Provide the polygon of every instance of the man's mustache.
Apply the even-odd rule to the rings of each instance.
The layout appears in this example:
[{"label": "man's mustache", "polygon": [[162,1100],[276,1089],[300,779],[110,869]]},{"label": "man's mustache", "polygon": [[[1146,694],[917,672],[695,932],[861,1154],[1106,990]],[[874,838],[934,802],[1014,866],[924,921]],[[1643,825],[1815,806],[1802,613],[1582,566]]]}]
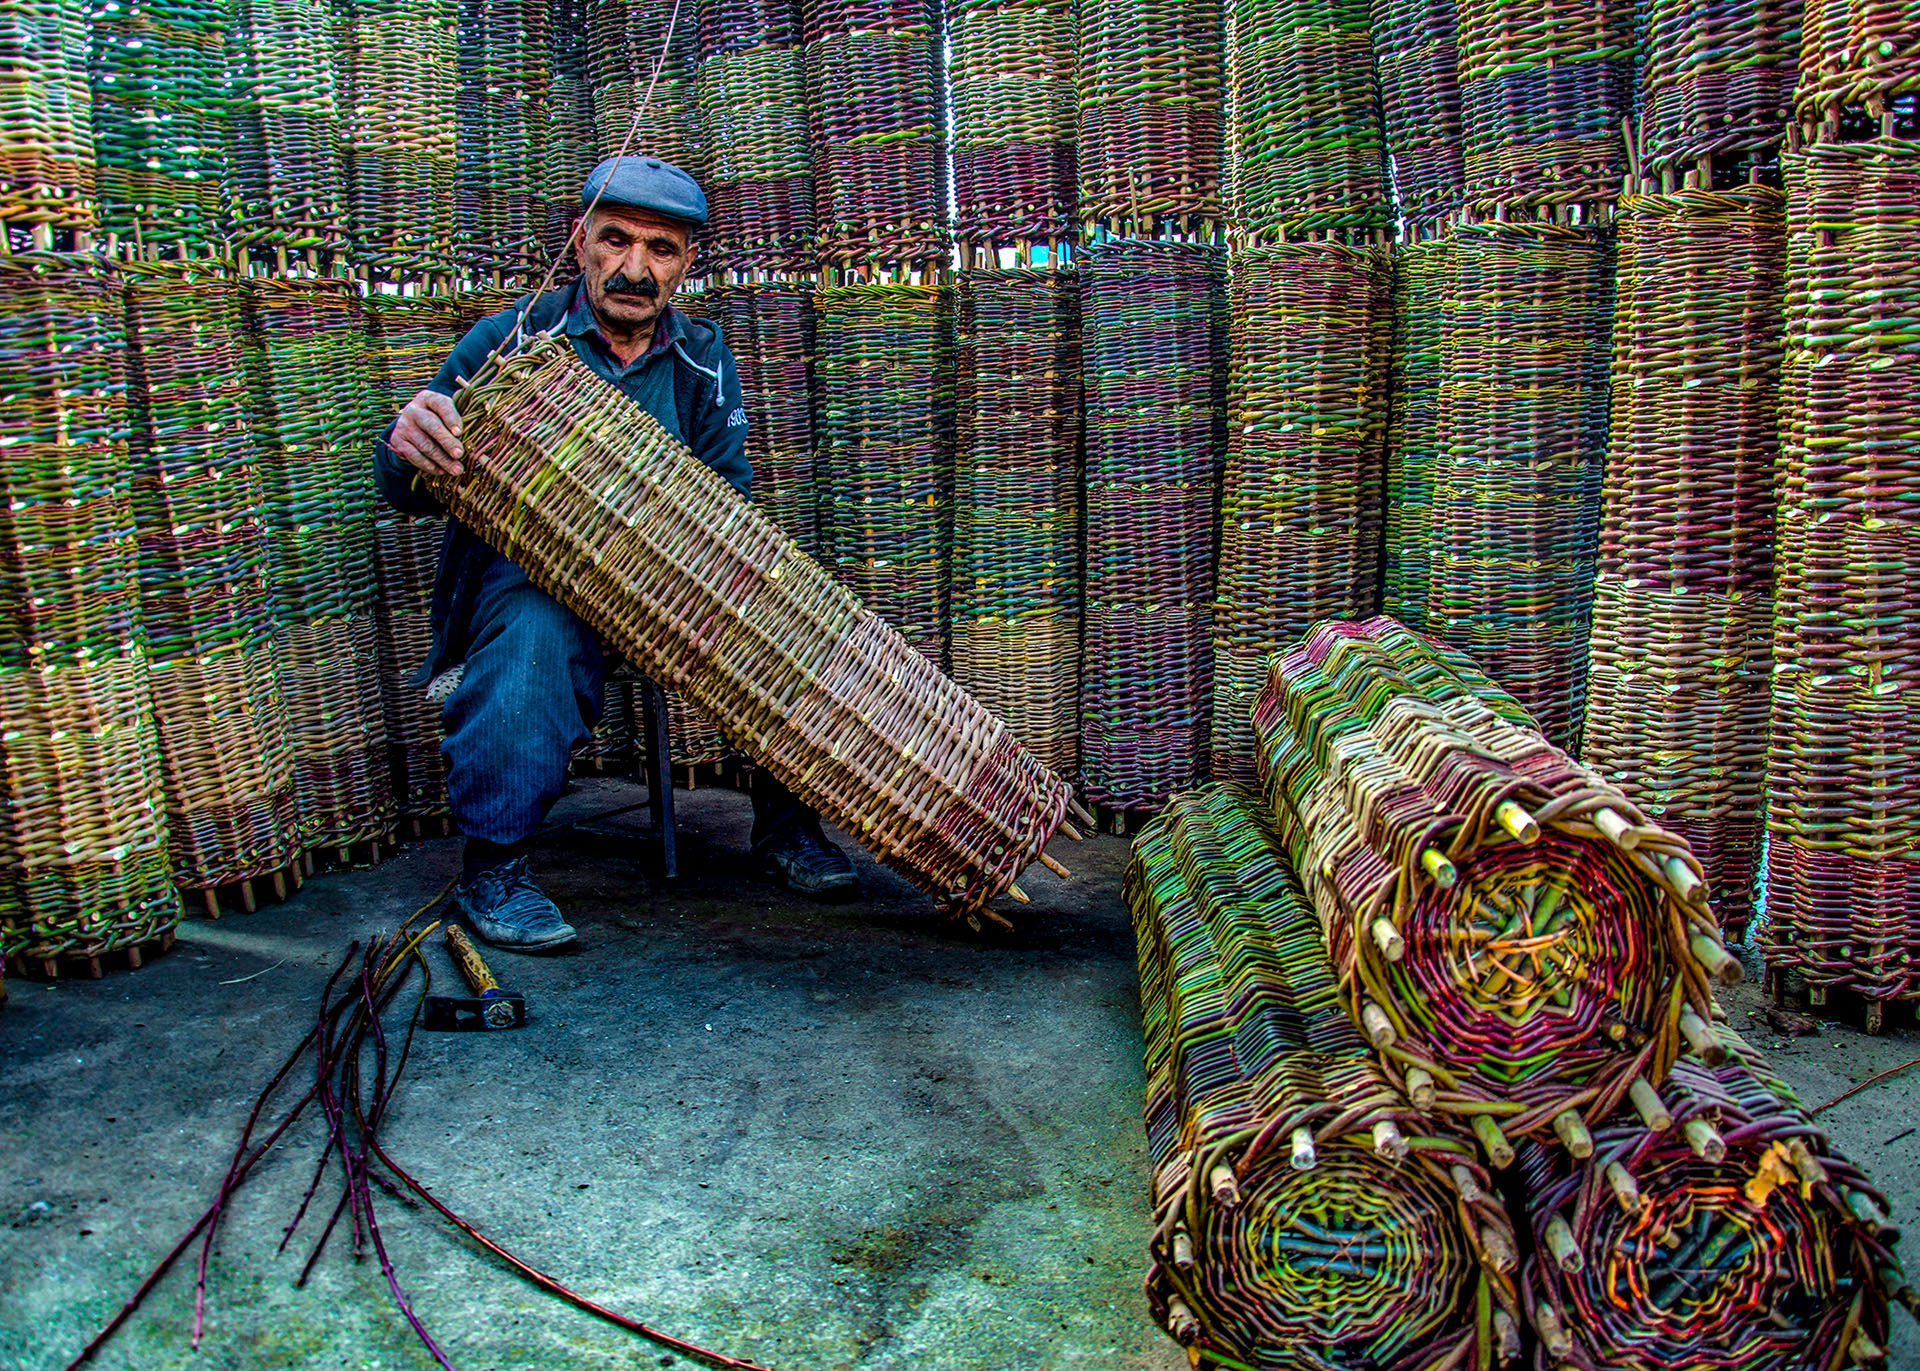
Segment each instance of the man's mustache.
[{"label": "man's mustache", "polygon": [[621,274],[617,274],[607,280],[603,288],[605,294],[631,296],[650,299],[657,298],[660,290],[651,275],[632,280]]}]

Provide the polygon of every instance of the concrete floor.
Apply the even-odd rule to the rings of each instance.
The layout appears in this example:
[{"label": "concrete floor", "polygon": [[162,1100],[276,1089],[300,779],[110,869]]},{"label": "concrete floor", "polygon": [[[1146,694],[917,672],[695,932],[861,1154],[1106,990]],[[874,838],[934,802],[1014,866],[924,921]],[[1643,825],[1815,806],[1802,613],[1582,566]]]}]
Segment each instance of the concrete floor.
[{"label": "concrete floor", "polygon": [[[978,938],[943,921],[903,882],[859,858],[867,900],[825,910],[744,880],[745,798],[705,789],[682,797],[680,881],[660,882],[634,812],[553,835],[535,869],[583,933],[579,953],[545,959],[494,956],[503,981],[528,993],[534,1024],[514,1034],[421,1037],[387,1137],[395,1156],[490,1234],[596,1299],[693,1341],[785,1371],[909,1367],[942,1371],[1179,1371],[1187,1359],[1150,1324],[1140,1289],[1147,1216],[1138,1007],[1132,941],[1117,889],[1125,844],[1110,838],[1054,848],[1077,873],[1066,885],[1036,869],[1017,936]],[[351,940],[395,925],[456,872],[458,843],[436,840],[378,868],[317,878],[287,904],[184,927],[179,946],[137,973],[44,985],[15,980],[0,1025],[0,1369],[62,1367],[207,1202],[250,1099],[313,1015],[322,983]],[[274,1253],[320,1142],[317,1119],[237,1195],[212,1270],[206,1342],[190,1352],[191,1271],[177,1269],[96,1365],[145,1371],[403,1371],[432,1365],[397,1313],[375,1262],[354,1263],[337,1240],[304,1290],[291,1286],[304,1252]],[[430,1216],[385,1201],[382,1224],[418,1313],[461,1369],[693,1366],[540,1295]],[[1920,1180],[1920,1071],[1836,1106],[1826,1120],[1910,1219]],[[1842,1028],[1787,1042],[1766,1032],[1744,991],[1728,1007],[1811,1103],[1920,1051],[1920,1033],[1869,1039]],[[556,821],[583,821],[643,798],[630,784],[592,780],[562,802]],[[1895,1371],[1920,1371],[1920,1338],[1908,1324],[1895,1341]],[[436,949],[439,989],[454,978]]]}]

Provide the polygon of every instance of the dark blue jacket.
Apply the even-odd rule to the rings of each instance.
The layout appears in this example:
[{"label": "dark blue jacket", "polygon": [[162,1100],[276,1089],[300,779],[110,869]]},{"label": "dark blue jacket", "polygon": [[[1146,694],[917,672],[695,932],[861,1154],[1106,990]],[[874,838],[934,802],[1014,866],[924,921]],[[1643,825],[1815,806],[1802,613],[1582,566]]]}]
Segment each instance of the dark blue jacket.
[{"label": "dark blue jacket", "polygon": [[[748,427],[737,369],[718,326],[667,306],[659,320],[651,347],[630,365],[623,368],[604,345],[577,283],[521,300],[475,325],[456,347],[427,388],[450,396],[494,351],[510,341],[518,320],[522,339],[557,329],[567,333],[580,359],[689,446],[693,453],[745,496],[750,495],[751,467],[745,450]],[[453,519],[448,521],[432,601],[433,644],[419,678],[420,684],[463,660],[471,641],[471,610],[483,572],[495,553],[478,536]],[[419,472],[390,448],[391,423],[374,444],[374,473],[381,494],[397,511],[412,515],[440,515],[445,511],[415,478]]]}]

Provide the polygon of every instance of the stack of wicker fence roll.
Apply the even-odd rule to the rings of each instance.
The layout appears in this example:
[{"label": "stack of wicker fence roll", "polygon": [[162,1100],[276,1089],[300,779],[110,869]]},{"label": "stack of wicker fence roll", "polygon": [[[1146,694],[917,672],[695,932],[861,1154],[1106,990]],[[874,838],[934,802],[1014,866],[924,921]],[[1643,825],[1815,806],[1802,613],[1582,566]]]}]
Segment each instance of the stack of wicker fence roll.
[{"label": "stack of wicker fence roll", "polygon": [[9,0],[0,10],[6,24],[7,61],[0,73],[0,110],[7,112],[0,124],[0,224],[12,231],[91,229],[95,223],[96,171],[88,74],[88,31],[83,7],[68,0]]},{"label": "stack of wicker fence roll", "polygon": [[1320,625],[1301,645],[1275,657],[1254,717],[1270,816],[1316,905],[1352,1016],[1382,1054],[1386,1072],[1415,1100],[1467,1121],[1491,1158],[1504,1166],[1519,1135],[1556,1139],[1584,1153],[1594,1127],[1625,1103],[1648,1119],[1662,1108],[1657,1090],[1690,1033],[1703,1032],[1710,1005],[1709,976],[1739,980],[1740,966],[1721,946],[1697,863],[1679,837],[1651,823],[1621,792],[1553,746],[1512,699],[1459,653],[1425,641],[1390,619]]},{"label": "stack of wicker fence roll", "polygon": [[[150,705],[148,661],[139,625],[139,554],[130,501],[124,394],[124,341],[117,281],[90,253],[16,253],[0,264],[0,390],[10,397],[0,423],[0,717],[6,721],[5,766],[0,782],[0,955],[18,965],[106,955],[168,938],[181,910],[170,877],[158,744]],[[60,198],[32,194],[34,223],[48,225]]]},{"label": "stack of wicker fence roll", "polygon": [[610,156],[621,149],[661,158],[684,167],[699,166],[698,99],[695,78],[698,45],[694,6],[687,0],[679,6],[655,4],[650,0],[586,0],[587,38],[586,56],[590,65],[600,156]]},{"label": "stack of wicker fence roll", "polygon": [[1880,1029],[1889,1002],[1920,999],[1920,668],[1920,466],[1912,458],[1920,432],[1920,356],[1904,319],[1920,277],[1920,146],[1912,137],[1912,101],[1920,75],[1909,10],[1843,2],[1809,7],[1801,56],[1794,149],[1787,156],[1787,352],[1783,370],[1767,894],[1773,970],[1808,985],[1815,1004],[1865,1002],[1868,1028]]},{"label": "stack of wicker fence roll", "polygon": [[1125,883],[1140,950],[1155,1218],[1147,1289],[1156,1315],[1201,1367],[1491,1367],[1518,1358],[1523,1314],[1539,1366],[1583,1370],[1874,1366],[1886,1356],[1890,1294],[1920,1308],[1894,1254],[1883,1201],[1751,1050],[1716,1022],[1707,982],[1739,972],[1719,943],[1687,845],[1543,739],[1516,702],[1453,650],[1383,619],[1322,625],[1275,661],[1258,722],[1270,759],[1261,797],[1229,784],[1179,796],[1136,843]]},{"label": "stack of wicker fence roll", "polygon": [[559,274],[569,270],[568,245],[572,224],[579,209],[579,189],[598,160],[598,131],[593,102],[592,51],[587,19],[587,0],[549,0],[549,99],[548,128],[541,162],[545,206],[540,234],[543,259],[557,264]]},{"label": "stack of wicker fence roll", "polygon": [[1341,1006],[1338,982],[1311,905],[1257,812],[1257,797],[1231,784],[1177,796],[1135,843],[1124,883],[1139,945],[1154,1223],[1147,1286],[1155,1316],[1196,1358],[1195,1365],[1298,1371],[1369,1367],[1488,1367],[1513,1361],[1520,1350],[1515,1232],[1472,1141],[1457,1125],[1420,1114],[1381,1071]]},{"label": "stack of wicker fence roll", "polygon": [[1395,249],[1393,265],[1393,338],[1389,376],[1390,414],[1386,442],[1382,609],[1417,631],[1427,628],[1433,549],[1432,511],[1436,476],[1440,466],[1439,405],[1445,332],[1443,312],[1449,289],[1449,238],[1408,241]]},{"label": "stack of wicker fence roll", "polygon": [[951,651],[953,677],[1010,727],[1044,765],[1063,775],[1074,774],[1079,756],[1080,616],[1080,423],[1082,396],[1077,277],[1071,270],[973,268],[961,273],[958,295],[955,522],[952,562]]},{"label": "stack of wicker fence roll", "polygon": [[1005,727],[845,589],[655,422],[591,373],[564,341],[543,341],[514,358],[490,364],[461,395],[467,475],[431,481],[450,512],[523,566],[533,580],[575,610],[646,675],[685,696],[735,743],[880,859],[950,908],[975,916],[1042,853],[1071,800],[1067,786],[1036,761]]},{"label": "stack of wicker fence roll", "polygon": [[1785,241],[1782,194],[1762,185],[1631,196],[1621,204],[1612,430],[1595,598],[1583,756],[1662,824],[1686,838],[1705,871],[1724,930],[1739,939],[1750,916],[1761,845],[1770,696],[1774,492]]},{"label": "stack of wicker fence roll", "polygon": [[1096,242],[1082,258],[1082,347],[1086,402],[1086,535],[1081,720],[1081,778],[1085,795],[1118,812],[1154,807],[1204,777],[1211,705],[1216,472],[1223,441],[1224,251],[1206,244],[1114,238]]},{"label": "stack of wicker fence roll", "polygon": [[269,580],[281,635],[281,677],[294,753],[300,836],[303,846],[348,852],[366,843],[374,852],[389,839],[395,818],[381,703],[373,575],[374,494],[367,451],[373,411],[366,388],[370,373],[362,304],[349,283],[337,278],[255,277],[243,282],[247,379],[252,424],[260,450]]},{"label": "stack of wicker fence roll", "polygon": [[140,551],[140,615],[146,639],[174,879],[182,889],[202,891],[210,912],[218,912],[216,889],[238,884],[243,902],[252,904],[251,880],[269,877],[283,894],[298,852],[293,754],[279,678],[280,657],[267,571],[268,538],[254,438],[247,421],[238,293],[229,264],[215,261],[133,262],[124,267],[133,514]]},{"label": "stack of wicker fence roll", "polygon": [[946,664],[947,596],[952,523],[952,299],[949,287],[902,282],[830,286],[817,296],[815,371],[820,385],[815,473],[819,541],[823,565],[937,667]]},{"label": "stack of wicker fence roll", "polygon": [[1393,166],[1399,209],[1415,232],[1459,208],[1464,190],[1464,138],[1461,125],[1456,7],[1452,0],[1372,0],[1372,33],[1387,151]]}]

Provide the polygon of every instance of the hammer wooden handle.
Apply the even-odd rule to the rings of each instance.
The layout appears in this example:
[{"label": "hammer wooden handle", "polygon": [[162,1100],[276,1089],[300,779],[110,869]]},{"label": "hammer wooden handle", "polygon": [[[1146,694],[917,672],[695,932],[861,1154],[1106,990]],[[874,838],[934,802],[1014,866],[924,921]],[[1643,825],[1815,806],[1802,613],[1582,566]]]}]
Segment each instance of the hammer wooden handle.
[{"label": "hammer wooden handle", "polygon": [[448,949],[464,978],[474,993],[483,996],[489,991],[499,989],[498,984],[487,965],[461,928],[450,924],[444,932]]}]

